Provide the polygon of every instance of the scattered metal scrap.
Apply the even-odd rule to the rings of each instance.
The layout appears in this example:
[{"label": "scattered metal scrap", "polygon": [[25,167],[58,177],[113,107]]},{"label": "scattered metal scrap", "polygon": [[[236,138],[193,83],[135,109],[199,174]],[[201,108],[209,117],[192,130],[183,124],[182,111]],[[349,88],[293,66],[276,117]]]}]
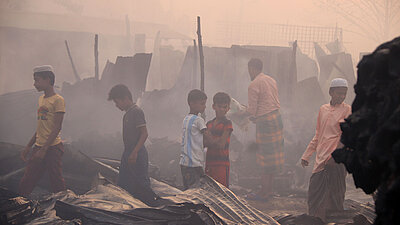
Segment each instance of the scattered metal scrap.
[{"label": "scattered metal scrap", "polygon": [[[151,208],[113,184],[118,172],[112,167],[91,158],[67,145],[64,157],[64,174],[67,186],[70,190],[54,194],[44,198],[42,194],[36,195],[44,211],[42,215],[29,213],[34,219],[32,223],[43,221],[51,223],[60,222],[60,219],[81,221],[88,224],[105,223],[122,224],[138,222],[160,224],[165,224],[178,222],[185,224],[279,224],[271,217],[264,214],[236,196],[233,192],[208,177],[204,177],[199,183],[197,187],[183,192],[166,184],[152,179],[152,187],[156,193],[170,201],[167,207]],[[20,162],[18,150],[22,150],[22,146],[11,145],[4,143],[0,143],[0,159],[3,163],[23,166]],[[18,173],[5,179],[2,175],[0,185],[16,192],[18,182],[22,173]],[[5,164],[1,175],[13,173],[7,170]],[[47,185],[40,183],[41,189],[46,189]],[[54,217],[54,205],[58,217]],[[82,195],[76,195],[74,191],[78,192]],[[8,195],[1,196],[8,199]]]}]

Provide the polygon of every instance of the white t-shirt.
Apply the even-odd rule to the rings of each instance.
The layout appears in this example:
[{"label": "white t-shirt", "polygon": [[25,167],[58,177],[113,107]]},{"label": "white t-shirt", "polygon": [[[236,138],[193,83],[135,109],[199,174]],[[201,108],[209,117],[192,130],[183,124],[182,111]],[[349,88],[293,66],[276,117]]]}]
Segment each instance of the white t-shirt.
[{"label": "white t-shirt", "polygon": [[190,114],[185,117],[183,124],[183,134],[182,139],[180,161],[180,165],[191,167],[203,167],[205,159],[205,154],[203,142],[203,135],[201,131],[207,127],[203,118],[196,115]]}]

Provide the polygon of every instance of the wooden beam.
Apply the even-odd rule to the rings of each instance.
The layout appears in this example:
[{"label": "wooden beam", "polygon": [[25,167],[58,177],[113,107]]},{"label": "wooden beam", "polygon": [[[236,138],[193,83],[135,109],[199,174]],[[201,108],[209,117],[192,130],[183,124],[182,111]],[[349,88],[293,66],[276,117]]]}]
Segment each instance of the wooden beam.
[{"label": "wooden beam", "polygon": [[80,76],[79,76],[73,61],[70,51],[67,40],[65,40],[65,45],[67,50],[68,56],[70,60],[74,75],[74,76],[76,80],[76,81],[80,81],[81,80]]},{"label": "wooden beam", "polygon": [[95,66],[95,76],[96,80],[99,80],[99,72],[98,57],[98,34],[95,34],[95,39],[94,50]]},{"label": "wooden beam", "polygon": [[201,91],[205,92],[204,91],[205,89],[204,84],[205,80],[204,73],[204,62],[203,47],[202,42],[201,29],[200,18],[198,15],[197,20],[197,26],[198,44],[199,50],[200,66],[201,78],[200,87]]},{"label": "wooden beam", "polygon": [[198,57],[197,44],[195,39],[193,39],[193,67],[192,82],[192,89],[196,88],[198,84],[197,80],[198,80],[198,63]]}]

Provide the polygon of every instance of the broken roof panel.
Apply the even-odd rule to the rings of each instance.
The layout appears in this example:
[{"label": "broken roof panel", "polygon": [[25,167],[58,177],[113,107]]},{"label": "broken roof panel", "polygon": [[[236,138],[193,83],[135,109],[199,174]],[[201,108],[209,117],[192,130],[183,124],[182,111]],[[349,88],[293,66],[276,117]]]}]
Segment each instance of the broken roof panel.
[{"label": "broken roof panel", "polygon": [[152,54],[144,53],[138,53],[133,56],[129,56],[125,57],[121,56],[118,56],[115,64],[108,62],[103,72],[102,82],[103,80],[111,88],[112,85],[120,84],[124,84],[128,86],[131,90],[133,95],[137,97],[141,96],[141,93],[145,91],[146,83],[151,60]]},{"label": "broken roof panel", "polygon": [[[152,187],[156,193],[164,196],[169,195],[165,199],[172,201],[166,207],[156,208],[149,207],[139,200],[131,196],[128,192],[110,183],[116,176],[116,170],[73,149],[66,148],[64,163],[64,171],[67,187],[81,192],[83,187],[90,191],[78,196],[71,190],[57,193],[39,201],[45,211],[43,215],[30,222],[34,224],[41,221],[52,222],[59,221],[59,217],[66,220],[79,220],[94,224],[105,221],[114,224],[121,224],[141,222],[137,224],[164,224],[168,222],[183,222],[183,224],[217,224],[279,224],[271,217],[264,214],[236,196],[233,192],[206,176],[200,180],[197,187],[182,192],[166,184],[152,180]],[[11,145],[4,143],[0,143],[0,159],[7,159],[7,164],[14,164],[21,161],[18,153],[22,150],[22,146]],[[6,186],[16,191],[16,185],[10,185],[11,177],[17,178],[21,175],[15,175],[7,178],[0,177],[1,186]],[[97,180],[92,177],[99,173],[104,174],[105,178],[97,176]],[[85,176],[90,179],[80,179],[84,170]],[[58,217],[54,216],[54,204]],[[6,171],[8,175],[13,171]],[[16,154],[10,155],[10,151]],[[76,188],[77,184],[82,187]],[[17,181],[19,179],[11,179]]]}]

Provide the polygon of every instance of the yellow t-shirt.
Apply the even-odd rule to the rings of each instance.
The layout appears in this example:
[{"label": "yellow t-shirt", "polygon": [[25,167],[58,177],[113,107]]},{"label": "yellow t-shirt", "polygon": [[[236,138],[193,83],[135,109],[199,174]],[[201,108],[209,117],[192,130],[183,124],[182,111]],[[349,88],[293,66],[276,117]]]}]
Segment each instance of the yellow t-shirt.
[{"label": "yellow t-shirt", "polygon": [[[57,94],[53,95],[53,96],[45,98],[44,95],[39,97],[39,101],[38,116],[37,115],[38,123],[36,133],[36,141],[35,145],[39,146],[43,146],[46,142],[54,126],[54,119],[55,113],[61,112],[65,113],[65,105],[63,97]],[[54,141],[50,146],[56,145],[60,143],[61,139],[59,133],[57,137]]]}]

